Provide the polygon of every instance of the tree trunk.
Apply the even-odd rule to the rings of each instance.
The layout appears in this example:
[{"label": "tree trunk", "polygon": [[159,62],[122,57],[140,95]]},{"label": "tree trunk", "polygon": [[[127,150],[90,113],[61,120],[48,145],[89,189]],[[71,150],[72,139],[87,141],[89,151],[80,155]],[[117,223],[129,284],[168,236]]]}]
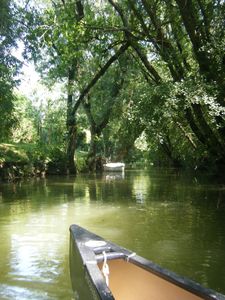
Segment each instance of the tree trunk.
[{"label": "tree trunk", "polygon": [[[83,102],[83,106],[91,127],[91,140],[90,147],[86,163],[90,172],[94,172],[101,168],[102,161],[101,157],[99,158],[96,157],[97,147],[97,142],[103,131],[106,127],[109,122],[111,111],[112,113],[113,106],[122,88],[124,81],[124,77],[122,77],[120,81],[117,75],[114,81],[115,81],[113,87],[111,91],[111,95],[113,100],[113,102],[109,103],[106,111],[102,118],[101,123],[97,124],[94,118],[94,116],[91,109],[91,105],[90,96],[87,96],[87,98],[85,102]],[[124,72],[121,73],[124,74]]]},{"label": "tree trunk", "polygon": [[159,143],[159,146],[160,144],[162,150],[168,158],[170,162],[171,162],[173,167],[177,168],[181,167],[181,163],[179,159],[178,158],[174,156],[170,139],[168,135],[165,138],[164,136],[163,142]]},{"label": "tree trunk", "polygon": [[206,143],[206,139],[204,135],[201,131],[199,127],[197,125],[194,118],[192,111],[190,107],[187,107],[185,110],[185,116],[191,129],[197,138],[202,144],[206,146],[207,142]]},{"label": "tree trunk", "polygon": [[197,147],[193,139],[189,133],[187,132],[186,131],[184,127],[183,128],[182,124],[177,121],[176,124],[179,128],[183,134],[184,136],[193,148],[194,149],[195,149],[196,151]]},{"label": "tree trunk", "polygon": [[95,129],[95,125],[92,129],[91,127],[91,140],[90,147],[86,163],[90,172],[95,172],[96,170],[96,160],[97,142],[98,136]]},{"label": "tree trunk", "polygon": [[68,131],[67,140],[67,161],[66,163],[68,172],[71,174],[76,175],[77,171],[77,170],[74,158],[75,154],[76,144],[77,130],[77,126],[75,116],[74,116],[72,111],[73,107],[73,85],[75,78],[76,62],[74,61],[72,65],[69,69],[68,75],[67,106],[67,133]]},{"label": "tree trunk", "polygon": [[200,126],[200,127],[205,134],[206,139],[209,150],[214,152],[214,151],[220,156],[224,156],[224,150],[222,145],[218,139],[216,135],[211,128],[207,122],[202,111],[201,105],[197,104],[192,104],[192,108],[195,115],[195,117]]},{"label": "tree trunk", "polygon": [[198,139],[206,148],[213,156],[215,156],[219,158],[224,158],[224,153],[222,144],[221,144],[216,135],[211,128],[207,122],[203,114],[201,106],[198,104],[192,104],[191,108],[186,108],[185,113],[186,118],[192,130]]},{"label": "tree trunk", "polygon": [[185,0],[176,0],[177,4],[179,8],[180,12],[183,22],[192,44],[194,53],[198,62],[201,72],[207,76],[208,79],[209,77],[211,72],[210,71],[210,62],[206,54],[202,49],[202,47],[204,44],[204,38],[200,33],[201,31],[199,27],[200,25],[197,19],[195,12],[195,9],[192,0],[187,1]]},{"label": "tree trunk", "polygon": [[77,127],[74,121],[74,124],[69,126],[68,131],[68,136],[67,153],[67,169],[69,173],[70,174],[75,175],[77,174],[77,170],[74,158],[75,154],[76,144],[77,131]]}]

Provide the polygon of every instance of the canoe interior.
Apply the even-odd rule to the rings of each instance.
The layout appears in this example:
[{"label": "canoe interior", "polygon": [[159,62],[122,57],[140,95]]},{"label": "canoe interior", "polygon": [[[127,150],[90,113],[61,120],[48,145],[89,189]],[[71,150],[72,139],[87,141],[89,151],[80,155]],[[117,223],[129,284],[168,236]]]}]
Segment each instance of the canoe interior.
[{"label": "canoe interior", "polygon": [[[197,300],[204,299],[189,292],[141,268],[137,266],[132,263],[125,261],[121,259],[114,260],[108,261],[109,268],[110,272],[109,279],[109,287],[113,295],[116,300]],[[103,268],[101,264],[99,264],[99,269]]]}]

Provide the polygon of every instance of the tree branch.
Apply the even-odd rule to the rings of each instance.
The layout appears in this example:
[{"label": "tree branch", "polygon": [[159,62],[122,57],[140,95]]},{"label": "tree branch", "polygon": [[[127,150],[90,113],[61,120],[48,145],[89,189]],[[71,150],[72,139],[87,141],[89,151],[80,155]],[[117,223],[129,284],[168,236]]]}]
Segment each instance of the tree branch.
[{"label": "tree branch", "polygon": [[[126,30],[125,33],[126,38],[128,42],[135,51],[148,71],[153,77],[155,82],[158,83],[161,81],[161,78],[156,70],[149,62],[147,57],[143,51],[142,51],[141,47],[135,39],[131,31],[130,30]],[[115,9],[120,16],[122,21],[125,28],[129,28],[128,22],[124,15],[123,11],[119,5],[112,0],[108,0],[109,2]]]},{"label": "tree branch", "polygon": [[141,49],[140,45],[137,43],[133,41],[131,41],[131,45],[136,52],[137,54],[141,60],[145,67],[152,76],[151,76],[153,80],[157,83],[161,82],[161,78],[159,74],[156,70],[149,62],[147,57],[143,51]]},{"label": "tree branch", "polygon": [[109,59],[106,63],[97,73],[87,86],[82,90],[80,95],[75,104],[72,111],[72,114],[75,115],[75,114],[83,100],[89,92],[91,89],[97,82],[106,72],[113,62],[117,60],[121,54],[125,52],[128,49],[129,45],[127,42],[126,44],[122,45],[118,51]]},{"label": "tree branch", "polygon": [[120,16],[123,24],[125,28],[129,28],[128,23],[124,15],[122,9],[118,6],[120,5],[118,5],[112,0],[108,0],[108,1],[115,9]]}]

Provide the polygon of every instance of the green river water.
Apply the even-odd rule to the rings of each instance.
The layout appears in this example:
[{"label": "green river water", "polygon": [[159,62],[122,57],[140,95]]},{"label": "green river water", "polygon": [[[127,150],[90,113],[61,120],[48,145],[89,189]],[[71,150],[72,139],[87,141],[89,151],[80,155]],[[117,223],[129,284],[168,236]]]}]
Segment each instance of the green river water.
[{"label": "green river water", "polygon": [[76,223],[157,263],[162,266],[201,283],[204,287],[209,287],[225,294],[225,185],[217,178],[210,176],[200,176],[196,177],[190,174],[180,174],[170,170],[147,171],[141,170],[125,171],[124,177],[120,174],[108,174],[96,176],[86,175],[80,175],[76,178],[58,177],[31,180],[18,183],[0,184],[0,299],[47,299],[73,299],[69,271],[69,225]]}]

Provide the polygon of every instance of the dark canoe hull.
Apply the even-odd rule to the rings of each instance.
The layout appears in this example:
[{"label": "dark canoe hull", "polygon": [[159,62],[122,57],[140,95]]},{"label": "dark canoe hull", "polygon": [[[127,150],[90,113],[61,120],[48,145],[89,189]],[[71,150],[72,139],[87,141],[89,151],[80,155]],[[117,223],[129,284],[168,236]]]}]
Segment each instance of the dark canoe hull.
[{"label": "dark canoe hull", "polygon": [[[73,224],[70,228],[70,271],[72,286],[74,291],[75,299],[84,300],[114,300],[140,300],[150,299],[163,300],[197,300],[202,299],[215,300],[225,300],[225,296],[204,287],[192,281],[163,268],[144,258],[137,255],[131,251],[105,240],[81,227]],[[102,273],[101,269],[103,261],[106,256],[109,267],[109,287],[107,286],[105,278]]]}]

